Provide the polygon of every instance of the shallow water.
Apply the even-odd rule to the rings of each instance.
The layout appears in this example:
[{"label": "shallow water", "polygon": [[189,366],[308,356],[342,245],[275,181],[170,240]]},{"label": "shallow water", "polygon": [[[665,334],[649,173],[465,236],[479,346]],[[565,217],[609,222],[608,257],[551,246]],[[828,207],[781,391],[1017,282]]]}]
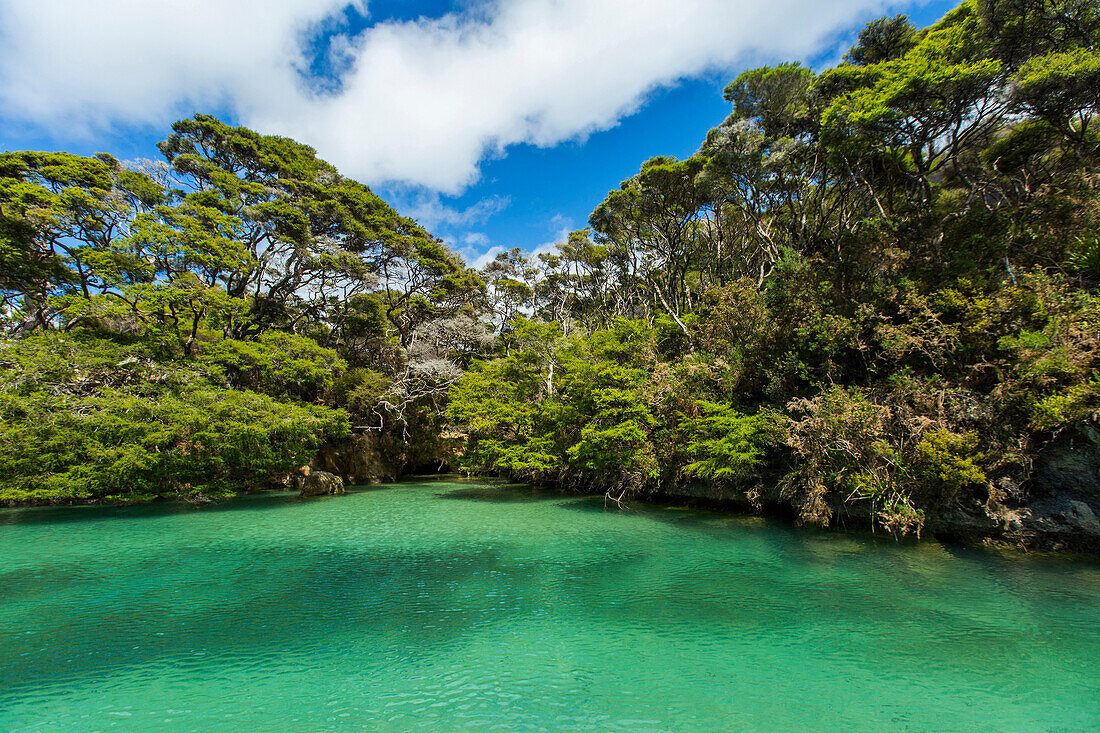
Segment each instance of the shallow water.
[{"label": "shallow water", "polygon": [[0,730],[250,731],[259,730],[792,730],[1100,730],[1100,564],[1040,556],[1002,555],[941,545],[802,531],[757,519],[669,508],[605,510],[601,500],[547,495],[522,487],[432,479],[360,490],[343,497],[299,501],[288,494],[252,496],[205,509],[181,506],[0,510]]}]

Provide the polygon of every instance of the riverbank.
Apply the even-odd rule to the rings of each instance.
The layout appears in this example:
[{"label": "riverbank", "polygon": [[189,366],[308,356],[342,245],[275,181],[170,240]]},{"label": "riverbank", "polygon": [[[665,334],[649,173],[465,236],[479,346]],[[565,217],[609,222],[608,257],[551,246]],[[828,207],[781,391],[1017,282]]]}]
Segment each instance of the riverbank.
[{"label": "riverbank", "polygon": [[[1047,492],[1025,505],[1010,505],[993,496],[984,503],[975,502],[970,506],[959,505],[925,515],[921,538],[911,537],[906,541],[932,538],[967,545],[1045,551],[1100,557],[1100,521],[1090,505],[1087,494],[1053,490],[1047,484]],[[738,485],[719,485],[700,482],[684,482],[670,488],[655,490],[617,502],[612,498],[603,498],[610,507],[652,506],[657,507],[680,506],[744,516],[758,516],[798,525],[799,515],[775,484],[745,483]],[[139,495],[57,502],[6,502],[0,508],[67,506],[122,506],[167,502],[195,505],[215,505],[243,495],[302,491],[292,479],[224,496],[189,495],[149,497]],[[506,477],[445,473],[402,477],[401,482],[462,476],[469,480],[510,482],[499,493],[499,498],[512,491],[520,500],[534,492],[548,492],[559,497],[605,497],[602,491],[586,491],[554,484],[533,485]],[[835,520],[823,529],[833,532],[890,536],[872,520],[870,502],[840,503],[833,508]],[[330,450],[323,465],[337,472],[333,478],[350,484],[375,485],[394,480],[392,476],[341,474]],[[323,490],[322,494],[341,493]]]},{"label": "riverbank", "polygon": [[[970,545],[1057,552],[1100,557],[1100,523],[1086,502],[1061,496],[1053,496],[1028,506],[1013,508],[993,501],[969,507],[958,506],[944,512],[926,514],[922,537]],[[652,493],[645,500],[658,504],[675,504],[777,518],[797,524],[797,512],[774,491],[769,492],[692,484],[685,484],[673,490]],[[835,507],[835,521],[827,529],[841,533],[849,532],[890,535],[872,522],[870,505],[857,503]]]}]

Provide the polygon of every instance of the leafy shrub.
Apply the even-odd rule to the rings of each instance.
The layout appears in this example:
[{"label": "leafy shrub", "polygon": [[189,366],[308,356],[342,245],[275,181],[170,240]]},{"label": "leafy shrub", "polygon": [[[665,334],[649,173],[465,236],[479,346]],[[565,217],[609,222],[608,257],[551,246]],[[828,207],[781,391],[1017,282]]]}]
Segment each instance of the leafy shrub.
[{"label": "leafy shrub", "polygon": [[47,332],[17,342],[0,343],[0,361],[5,364],[0,390],[0,501],[60,502],[99,499],[133,501],[168,495],[221,495],[268,483],[272,478],[310,460],[325,439],[347,433],[347,416],[340,410],[279,400],[265,394],[225,388],[217,371],[191,361],[152,361],[141,346],[125,346],[101,339],[87,339]]},{"label": "leafy shrub", "polygon": [[689,477],[712,480],[727,480],[743,477],[763,464],[767,449],[779,443],[781,432],[779,415],[769,412],[748,416],[728,405],[700,400],[697,404],[700,413],[698,417],[684,419],[680,424],[680,429],[687,438],[687,450],[693,460],[683,468],[683,473]]},{"label": "leafy shrub", "polygon": [[1100,410],[1100,376],[1093,376],[1091,381],[1072,385],[1062,392],[1050,396],[1038,402],[1034,408],[1032,421],[1029,426],[1031,430],[1051,432],[1061,427],[1094,415]]},{"label": "leafy shrub", "polygon": [[265,393],[276,397],[291,396],[314,401],[333,385],[334,377],[347,366],[334,350],[321,347],[310,339],[278,331],[266,331],[256,341],[220,340],[208,345],[203,356],[204,361],[224,368],[233,386]]},{"label": "leafy shrub", "polygon": [[936,429],[927,434],[915,449],[915,461],[925,493],[936,495],[945,500],[953,499],[962,489],[984,485],[987,481],[987,476],[978,464],[986,456],[978,450],[981,443],[980,435],[974,430],[961,435],[955,434],[943,429]]}]

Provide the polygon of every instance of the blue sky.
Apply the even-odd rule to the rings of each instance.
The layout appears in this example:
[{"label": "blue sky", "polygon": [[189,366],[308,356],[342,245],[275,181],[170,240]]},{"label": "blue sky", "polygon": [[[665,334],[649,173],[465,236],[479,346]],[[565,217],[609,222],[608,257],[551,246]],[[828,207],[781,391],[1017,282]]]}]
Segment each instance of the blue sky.
[{"label": "blue sky", "polygon": [[404,213],[415,216],[472,261],[504,248],[545,249],[569,230],[583,227],[592,208],[647,158],[664,154],[684,157],[693,153],[708,130],[728,113],[720,91],[741,69],[794,58],[817,68],[834,63],[866,21],[887,13],[906,12],[919,27],[933,22],[956,4],[954,0],[921,2],[772,0],[768,5],[730,0],[500,0],[397,0],[349,3],[338,0],[193,0],[189,3],[144,0],[140,13],[126,0],[96,2],[0,0],[0,149],[61,149],[83,154],[104,150],[124,159],[152,158],[171,121],[200,110],[266,132],[287,134],[314,146],[343,172],[367,183]]}]

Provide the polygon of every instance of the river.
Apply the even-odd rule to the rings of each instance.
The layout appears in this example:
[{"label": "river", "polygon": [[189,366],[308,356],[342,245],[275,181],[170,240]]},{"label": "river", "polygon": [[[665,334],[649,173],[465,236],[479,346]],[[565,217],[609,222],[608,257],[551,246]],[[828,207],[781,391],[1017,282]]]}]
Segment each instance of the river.
[{"label": "river", "polygon": [[180,504],[0,510],[0,730],[244,731],[393,730],[796,730],[1100,730],[1100,564],[1092,562],[805,530],[761,519],[668,507],[605,508],[601,499],[552,495],[524,487],[443,478],[356,489],[345,496],[300,501],[288,493],[249,496],[204,508]]}]

